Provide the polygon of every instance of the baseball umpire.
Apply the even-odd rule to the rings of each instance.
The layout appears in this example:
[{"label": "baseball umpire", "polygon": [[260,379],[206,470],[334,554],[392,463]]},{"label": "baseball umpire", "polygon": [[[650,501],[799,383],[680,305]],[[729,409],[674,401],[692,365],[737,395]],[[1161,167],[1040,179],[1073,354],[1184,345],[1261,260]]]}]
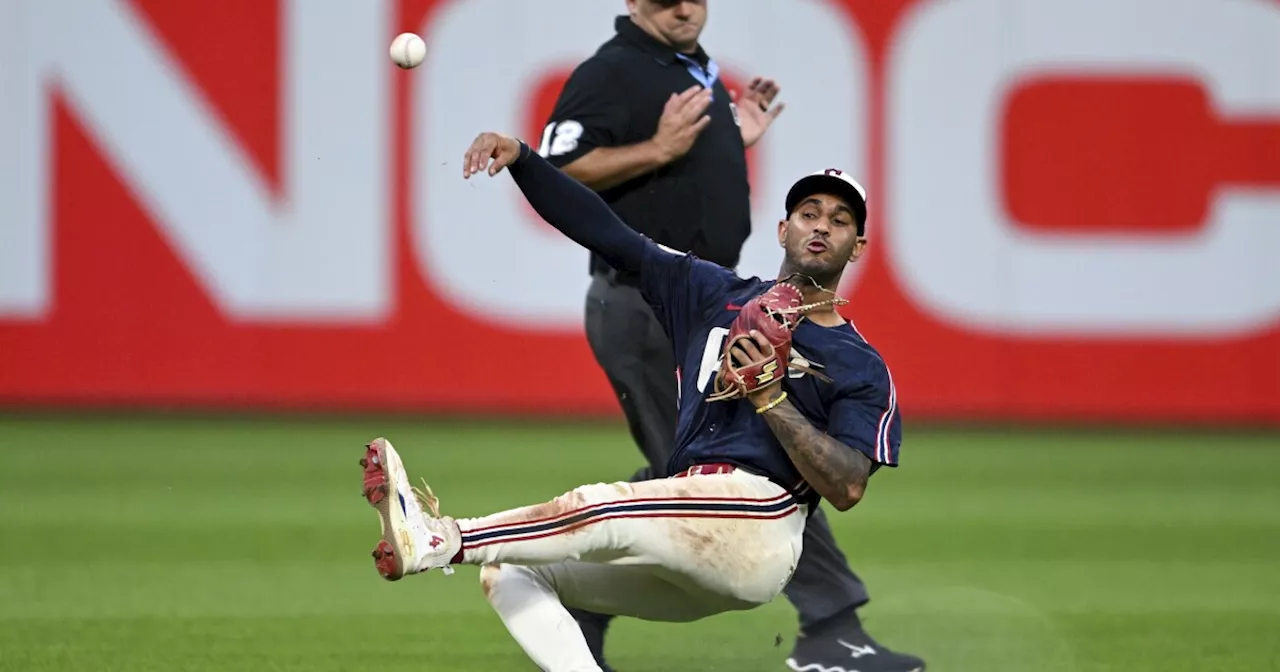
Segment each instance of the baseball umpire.
[{"label": "baseball umpire", "polygon": [[[752,229],[745,150],[761,138],[784,107],[773,102],[780,88],[773,81],[757,77],[736,101],[719,77],[718,67],[698,43],[707,15],[706,0],[627,0],[628,15],[615,18],[616,35],[576,68],[567,81],[543,132],[538,154],[596,192],[629,227],[661,244],[731,269],[737,266],[742,247]],[[638,277],[614,270],[596,255],[591,255],[585,326],[590,346],[617,395],[633,437],[648,463],[631,480],[667,477],[677,421],[677,365],[664,329],[640,293]],[[805,528],[803,557],[785,593],[799,613],[800,633],[786,664],[792,669],[843,672],[855,663],[861,672],[902,672],[925,669],[921,659],[884,648],[864,631],[856,610],[870,601],[865,588],[838,548],[824,514],[819,509]],[[579,611],[574,613],[602,669],[609,670],[602,651],[609,617]]]}]

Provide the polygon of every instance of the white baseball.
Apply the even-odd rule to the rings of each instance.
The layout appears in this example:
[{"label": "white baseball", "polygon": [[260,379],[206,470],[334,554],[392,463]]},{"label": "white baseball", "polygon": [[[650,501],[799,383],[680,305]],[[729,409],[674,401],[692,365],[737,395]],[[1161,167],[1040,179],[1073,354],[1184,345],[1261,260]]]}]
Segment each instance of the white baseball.
[{"label": "white baseball", "polygon": [[401,68],[408,69],[416,67],[422,63],[426,54],[426,46],[422,38],[413,33],[407,32],[397,36],[390,45],[389,53],[392,61]]}]

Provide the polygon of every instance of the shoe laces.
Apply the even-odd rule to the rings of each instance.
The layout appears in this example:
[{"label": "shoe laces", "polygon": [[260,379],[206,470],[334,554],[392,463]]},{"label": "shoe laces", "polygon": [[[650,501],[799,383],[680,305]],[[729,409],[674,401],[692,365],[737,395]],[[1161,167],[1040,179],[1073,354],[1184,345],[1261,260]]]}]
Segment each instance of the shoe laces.
[{"label": "shoe laces", "polygon": [[[422,484],[421,488],[411,485],[411,490],[420,504],[425,508],[432,518],[438,521],[443,520],[439,508],[439,499],[435,495],[425,479],[420,477]],[[451,575],[455,572],[452,567],[447,565],[441,568],[442,572],[446,575]]]},{"label": "shoe laces", "polygon": [[438,519],[442,518],[439,509],[439,499],[434,494],[432,490],[424,478],[421,478],[422,484],[422,488],[411,485],[411,489],[418,500],[430,513],[432,517]]}]

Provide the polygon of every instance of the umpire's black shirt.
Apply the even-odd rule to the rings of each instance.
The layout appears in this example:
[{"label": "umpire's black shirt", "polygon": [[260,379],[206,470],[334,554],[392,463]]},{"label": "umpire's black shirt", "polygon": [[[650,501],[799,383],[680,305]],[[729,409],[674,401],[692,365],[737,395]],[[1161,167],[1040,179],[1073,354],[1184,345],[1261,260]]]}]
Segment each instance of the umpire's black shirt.
[{"label": "umpire's black shirt", "polygon": [[[713,83],[713,99],[706,112],[712,118],[685,156],[650,173],[604,191],[600,195],[627,225],[661,244],[730,268],[737,267],[742,246],[750,232],[750,205],[744,142],[727,90],[718,76]],[[694,54],[682,55],[648,35],[623,15],[614,21],[617,34],[574,70],[556,104],[542,138],[540,154],[561,168],[596,148],[636,144],[653,138],[668,97],[704,80],[717,68],[701,48]],[[607,269],[606,263],[593,255],[591,263],[593,273]]]}]

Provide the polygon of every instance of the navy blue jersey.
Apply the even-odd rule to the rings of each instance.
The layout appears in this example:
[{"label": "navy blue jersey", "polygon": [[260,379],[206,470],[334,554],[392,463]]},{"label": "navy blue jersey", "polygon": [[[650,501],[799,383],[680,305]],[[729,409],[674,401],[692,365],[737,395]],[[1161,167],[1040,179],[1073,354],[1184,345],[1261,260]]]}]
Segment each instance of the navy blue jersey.
[{"label": "navy blue jersey", "polygon": [[[672,474],[698,463],[728,462],[766,476],[815,505],[818,498],[794,466],[764,418],[747,399],[707,402],[727,335],[741,305],[766,291],[775,281],[741,278],[720,266],[649,243],[641,268],[641,290],[671,339],[680,372],[680,406],[675,450],[668,466]],[[896,466],[901,438],[901,421],[893,382],[884,361],[850,323],[828,328],[804,319],[793,333],[791,355],[833,379],[830,383],[793,370],[782,383],[793,406],[817,428],[871,459],[874,469],[882,465]]]}]

